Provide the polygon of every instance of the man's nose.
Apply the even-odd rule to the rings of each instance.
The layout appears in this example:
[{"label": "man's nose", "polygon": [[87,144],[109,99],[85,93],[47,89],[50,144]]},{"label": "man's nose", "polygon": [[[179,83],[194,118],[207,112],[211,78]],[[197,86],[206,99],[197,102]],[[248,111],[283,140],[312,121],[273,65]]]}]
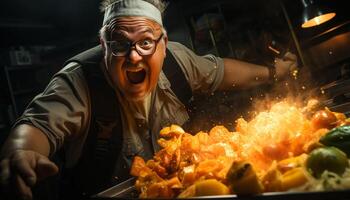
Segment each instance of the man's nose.
[{"label": "man's nose", "polygon": [[135,48],[131,48],[129,54],[127,56],[130,63],[135,64],[142,60],[142,56],[137,52]]}]

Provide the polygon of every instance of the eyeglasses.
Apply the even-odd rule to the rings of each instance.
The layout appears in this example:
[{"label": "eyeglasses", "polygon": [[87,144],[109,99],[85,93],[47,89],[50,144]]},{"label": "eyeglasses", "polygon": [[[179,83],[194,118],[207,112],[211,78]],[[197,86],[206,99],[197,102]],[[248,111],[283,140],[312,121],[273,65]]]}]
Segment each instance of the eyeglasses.
[{"label": "eyeglasses", "polygon": [[139,55],[144,56],[150,55],[154,53],[156,49],[158,42],[160,41],[164,34],[162,33],[159,38],[155,40],[149,39],[144,39],[134,42],[123,40],[125,41],[108,41],[106,42],[109,46],[112,52],[112,55],[119,57],[125,56],[130,53],[131,49],[135,47],[135,49]]}]

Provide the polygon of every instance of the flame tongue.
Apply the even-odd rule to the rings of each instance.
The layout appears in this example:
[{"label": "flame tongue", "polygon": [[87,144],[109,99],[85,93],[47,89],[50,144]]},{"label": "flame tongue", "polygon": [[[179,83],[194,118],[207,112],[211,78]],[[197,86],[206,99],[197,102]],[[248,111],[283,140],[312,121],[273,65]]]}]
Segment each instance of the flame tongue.
[{"label": "flame tongue", "polygon": [[296,156],[302,153],[302,148],[305,143],[311,140],[314,136],[312,135],[313,131],[310,122],[302,112],[302,109],[285,102],[280,102],[273,105],[269,111],[261,112],[253,119],[249,122],[242,120],[238,121],[237,127],[245,127],[238,130],[244,136],[247,144],[240,150],[247,153],[246,158],[254,163],[259,169],[265,169],[270,165],[273,160],[280,160],[292,156]]}]

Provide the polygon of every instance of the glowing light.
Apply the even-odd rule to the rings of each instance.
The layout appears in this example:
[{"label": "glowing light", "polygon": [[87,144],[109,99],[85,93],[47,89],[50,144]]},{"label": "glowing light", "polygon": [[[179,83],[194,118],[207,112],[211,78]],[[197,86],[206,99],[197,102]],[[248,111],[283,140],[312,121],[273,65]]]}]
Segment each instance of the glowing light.
[{"label": "glowing light", "polygon": [[295,78],[293,79],[297,79],[298,74],[298,70],[297,69],[292,71],[292,76]]},{"label": "glowing light", "polygon": [[325,22],[330,20],[331,19],[336,16],[336,13],[326,13],[328,14],[321,15],[313,18],[308,21],[306,21],[306,22],[302,24],[302,28],[308,28],[319,25]]}]

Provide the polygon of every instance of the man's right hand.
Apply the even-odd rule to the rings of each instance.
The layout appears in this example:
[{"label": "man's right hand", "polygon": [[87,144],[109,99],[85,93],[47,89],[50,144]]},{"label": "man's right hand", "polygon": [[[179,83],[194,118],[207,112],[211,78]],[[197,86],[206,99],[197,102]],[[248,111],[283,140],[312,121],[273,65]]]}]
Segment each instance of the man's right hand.
[{"label": "man's right hand", "polygon": [[58,167],[46,157],[34,151],[26,150],[17,150],[8,155],[3,157],[0,163],[0,181],[1,187],[6,194],[12,193],[11,196],[15,195],[15,197],[23,199],[32,199],[32,193],[31,188],[39,181],[58,172]]}]

